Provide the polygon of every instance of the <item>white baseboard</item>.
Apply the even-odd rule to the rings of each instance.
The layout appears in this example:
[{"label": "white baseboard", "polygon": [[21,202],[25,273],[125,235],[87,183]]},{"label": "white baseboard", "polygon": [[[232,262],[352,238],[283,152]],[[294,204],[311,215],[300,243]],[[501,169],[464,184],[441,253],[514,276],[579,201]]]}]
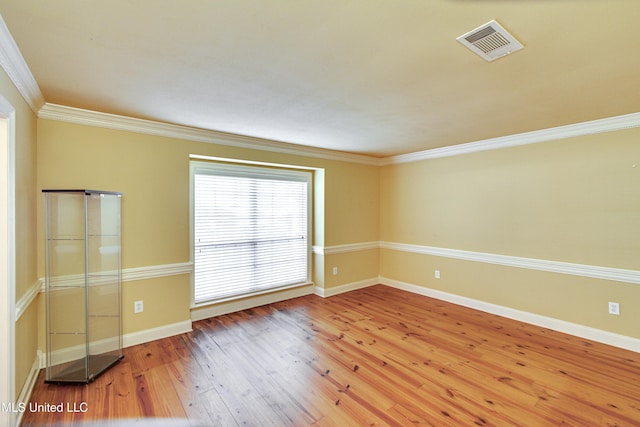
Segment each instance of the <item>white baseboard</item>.
[{"label": "white baseboard", "polygon": [[629,350],[640,353],[640,339],[635,338],[561,320],[548,317],[465,297],[387,278],[379,277],[379,283],[395,288],[441,300],[489,313],[538,326],[579,337]]},{"label": "white baseboard", "polygon": [[192,321],[190,320],[183,321],[154,328],[126,334],[123,337],[123,347],[130,347],[136,345],[142,344],[160,339],[169,337],[192,331]]},{"label": "white baseboard", "polygon": [[213,317],[277,302],[312,294],[314,290],[313,284],[310,284],[280,291],[261,294],[246,298],[227,301],[201,307],[196,307],[191,309],[191,320],[194,321],[202,320]]},{"label": "white baseboard", "polygon": [[317,295],[324,298],[359,289],[374,285],[379,283],[379,277],[367,279],[361,281],[353,282],[348,284],[342,285],[335,287],[327,288],[327,289],[316,286],[314,292]]},{"label": "white baseboard", "polygon": [[[123,335],[123,347],[125,348],[192,331],[192,324],[191,320],[184,321],[152,328]],[[53,352],[52,356],[55,364],[60,364],[83,358],[86,352],[86,345],[76,345]],[[100,353],[116,350],[118,346],[111,340],[103,340],[92,343],[93,348]],[[39,368],[46,368],[47,353],[39,351],[38,357],[39,363]]]},{"label": "white baseboard", "polygon": [[[20,393],[16,401],[17,404],[22,403],[26,404],[29,400],[35,387],[38,375],[41,368],[41,353],[39,350],[38,352],[27,377]],[[16,417],[14,425],[19,426],[22,420],[23,412],[17,412]]]}]

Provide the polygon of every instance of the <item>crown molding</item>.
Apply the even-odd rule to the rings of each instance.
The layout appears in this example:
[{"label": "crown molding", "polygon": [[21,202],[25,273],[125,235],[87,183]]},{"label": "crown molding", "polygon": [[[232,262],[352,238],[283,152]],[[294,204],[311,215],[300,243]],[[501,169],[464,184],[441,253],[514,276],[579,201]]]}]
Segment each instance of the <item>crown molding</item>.
[{"label": "crown molding", "polygon": [[411,162],[467,154],[477,152],[525,145],[548,141],[626,129],[640,127],[640,112],[574,124],[500,137],[461,144],[411,153],[388,157],[381,160],[380,165],[386,165]]},{"label": "crown molding", "polygon": [[160,122],[82,109],[49,103],[45,103],[39,111],[37,116],[40,118],[106,128],[160,136],[208,143],[301,156],[379,166],[380,159],[368,156],[293,144],[253,137]]},{"label": "crown molding", "polygon": [[44,97],[35,79],[1,16],[0,17],[0,65],[28,104],[33,112],[37,114],[40,109],[45,103]]},{"label": "crown molding", "polygon": [[294,155],[378,166],[405,163],[519,146],[555,140],[640,127],[640,112],[557,127],[432,149],[383,158],[299,145],[253,137],[129,117],[48,103],[44,103],[37,113],[40,118],[106,128],[201,142]]}]

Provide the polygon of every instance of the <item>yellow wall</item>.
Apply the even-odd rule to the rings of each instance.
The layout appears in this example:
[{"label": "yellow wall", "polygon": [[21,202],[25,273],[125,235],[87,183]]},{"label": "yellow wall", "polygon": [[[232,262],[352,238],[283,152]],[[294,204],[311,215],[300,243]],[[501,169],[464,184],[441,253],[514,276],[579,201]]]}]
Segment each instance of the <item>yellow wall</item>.
[{"label": "yellow wall", "polygon": [[[328,246],[378,240],[379,190],[379,169],[373,166],[210,144],[40,119],[38,123],[38,188],[88,188],[123,192],[123,269],[128,269],[186,262],[190,260],[189,235],[189,155],[200,155],[321,168],[319,176],[325,180],[316,180],[316,193],[324,196],[324,200],[315,200],[314,244]],[[123,287],[123,328],[125,334],[189,320],[190,280],[188,275],[173,276],[124,282]],[[330,283],[323,283],[324,271],[315,271],[313,276],[320,286],[336,286],[377,276],[378,257],[365,255],[359,259],[358,268],[348,268],[350,254],[339,254],[337,261],[345,266],[344,275],[331,276]],[[144,312],[133,315],[133,301],[144,299]],[[40,199],[38,209],[38,231],[43,232],[42,203]],[[39,272],[42,277],[44,271],[43,248],[40,244]],[[323,269],[324,257],[314,254],[314,266]]]},{"label": "yellow wall", "polygon": [[[640,270],[640,191],[640,129],[636,128],[510,148],[386,166],[381,171],[381,200],[380,233],[382,241],[635,270]],[[640,333],[640,286],[636,285],[430,256],[385,249],[381,251],[380,272],[382,276],[500,305],[638,338]],[[621,302],[621,316],[612,316],[607,313],[607,301]],[[442,279],[434,279],[435,268],[442,270]]]},{"label": "yellow wall", "polygon": [[[188,274],[127,282],[123,286],[123,315],[122,320],[124,333],[136,332],[181,322],[190,319],[190,307],[191,285]],[[144,313],[133,313],[133,302],[139,300],[144,301]]]},{"label": "yellow wall", "polygon": [[[339,286],[345,284],[355,283],[361,281],[378,277],[379,271],[379,249],[368,249],[342,253],[330,254],[326,254],[324,258],[324,268],[325,288],[327,289]],[[336,266],[338,274],[334,276],[333,271]]]},{"label": "yellow wall", "polygon": [[[632,129],[477,153],[378,167],[160,137],[40,119],[38,123],[38,188],[84,187],[123,191],[123,268],[128,269],[189,261],[189,154],[194,154],[297,165],[321,169],[316,191],[325,197],[316,201],[315,245],[329,247],[377,240],[635,270],[639,270],[640,227],[635,226],[640,210],[640,200],[636,191],[640,169],[639,129]],[[512,308],[635,337],[640,319],[633,305],[639,298],[640,286],[635,285],[381,249],[364,250],[314,255],[314,281],[326,289],[382,276]],[[124,333],[129,333],[189,319],[189,276],[184,275],[128,282],[124,283]],[[621,301],[622,316],[614,317],[606,313],[606,301]],[[133,315],[130,309],[137,298],[145,300],[145,313]],[[433,269],[441,269],[443,279],[433,280]],[[337,276],[331,274],[334,266],[340,268]],[[37,227],[42,230],[41,215]]]},{"label": "yellow wall", "polygon": [[[189,262],[189,154],[287,164],[316,168],[314,218],[314,245],[328,247],[367,242],[384,241],[618,268],[640,270],[640,227],[636,226],[640,211],[640,198],[636,190],[640,179],[640,129],[632,129],[490,151],[379,167],[198,142],[40,119],[37,123],[37,185],[33,183],[34,149],[30,144],[22,153],[25,170],[19,184],[32,189],[30,198],[22,200],[25,220],[21,223],[20,290],[26,290],[43,271],[41,188],[96,188],[123,192],[123,269]],[[314,255],[314,281],[326,289],[383,277],[633,337],[640,337],[636,325],[640,323],[640,286],[631,284],[382,249],[367,249]],[[124,334],[131,333],[189,320],[190,278],[186,274],[124,282],[123,289]],[[42,303],[29,311],[20,326],[30,338],[18,349],[22,353],[34,353],[34,323],[42,330]],[[606,301],[620,301],[622,314],[614,317],[606,313]],[[145,312],[133,315],[133,300],[145,300]],[[34,257],[26,253],[38,246],[37,277]],[[442,271],[442,279],[433,279],[434,269]],[[36,246],[33,226],[35,221],[39,235]],[[39,347],[44,349],[44,334],[40,334]],[[339,275],[333,275],[333,267],[338,266]]]},{"label": "yellow wall", "polygon": [[[20,300],[37,282],[36,233],[35,225],[36,209],[36,117],[15,87],[4,71],[0,71],[0,93],[15,109],[15,186],[16,202],[15,221],[16,297],[16,301]],[[36,357],[37,343],[37,312],[35,303],[26,308],[16,325],[15,339],[16,345],[15,349],[8,349],[15,352],[16,368],[16,378],[15,389],[17,395],[21,391]]]}]

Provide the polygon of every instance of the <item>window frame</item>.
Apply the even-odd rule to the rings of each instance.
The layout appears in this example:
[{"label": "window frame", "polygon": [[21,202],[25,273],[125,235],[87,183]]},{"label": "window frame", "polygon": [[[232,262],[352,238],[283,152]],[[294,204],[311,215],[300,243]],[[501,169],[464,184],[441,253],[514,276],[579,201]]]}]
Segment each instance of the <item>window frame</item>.
[{"label": "window frame", "polygon": [[[255,162],[243,162],[230,159],[213,159],[209,161],[190,159],[190,259],[193,266],[190,289],[191,293],[191,308],[198,308],[210,305],[248,298],[294,288],[312,285],[312,239],[313,225],[312,221],[313,181],[313,169],[284,165],[278,165]],[[293,181],[304,182],[307,188],[306,207],[307,212],[306,235],[306,278],[304,282],[263,289],[251,292],[197,302],[195,300],[195,176],[201,174],[233,176],[253,178],[289,180]]]}]

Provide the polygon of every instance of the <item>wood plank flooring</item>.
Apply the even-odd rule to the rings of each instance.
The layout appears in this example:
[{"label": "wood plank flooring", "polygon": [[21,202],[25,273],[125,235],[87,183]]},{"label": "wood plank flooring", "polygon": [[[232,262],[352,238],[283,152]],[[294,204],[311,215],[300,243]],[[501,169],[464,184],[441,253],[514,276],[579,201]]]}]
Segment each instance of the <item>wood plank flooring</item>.
[{"label": "wood plank flooring", "polygon": [[112,420],[108,425],[129,425],[132,419],[161,417],[161,425],[224,426],[368,426],[372,425],[411,426],[509,425],[626,426],[640,425],[640,354],[608,346],[379,285],[327,298],[309,296],[196,322],[193,332],[125,349],[125,359],[88,386],[60,386],[44,384],[41,372],[31,403],[79,406],[86,401],[86,412],[25,412],[22,425],[33,426],[103,419]]}]

